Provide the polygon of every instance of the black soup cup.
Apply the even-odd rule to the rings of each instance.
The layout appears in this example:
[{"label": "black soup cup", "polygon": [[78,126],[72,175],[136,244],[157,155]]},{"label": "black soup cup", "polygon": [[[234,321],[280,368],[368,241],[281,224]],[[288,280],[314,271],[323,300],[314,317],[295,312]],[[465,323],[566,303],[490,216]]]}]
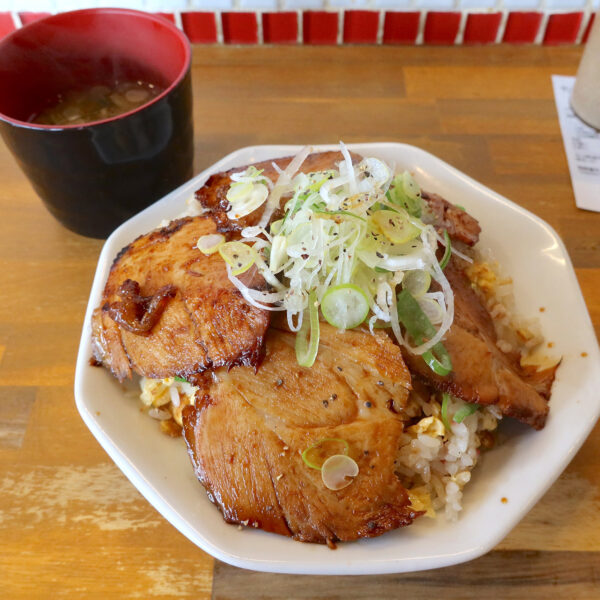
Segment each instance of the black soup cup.
[{"label": "black soup cup", "polygon": [[[0,132],[6,144],[50,212],[67,228],[85,236],[105,238],[120,224],[189,179],[193,170],[193,132],[190,46],[184,34],[163,18],[138,11],[122,9],[88,9],[59,14],[42,19],[12,33],[0,42]],[[114,117],[79,125],[38,125],[30,120],[64,92],[124,81],[142,80],[163,88],[162,93],[140,107]]]}]

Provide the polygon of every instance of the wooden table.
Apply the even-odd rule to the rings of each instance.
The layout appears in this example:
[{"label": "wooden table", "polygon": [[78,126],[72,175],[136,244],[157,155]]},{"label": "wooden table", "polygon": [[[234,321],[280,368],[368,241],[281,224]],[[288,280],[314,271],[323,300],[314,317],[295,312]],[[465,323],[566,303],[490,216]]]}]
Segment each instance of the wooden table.
[{"label": "wooden table", "polygon": [[[326,598],[331,599],[412,598],[600,598],[600,426],[596,428],[567,470],[523,521],[489,554],[468,564],[430,572],[380,577],[304,577],[253,573],[216,563],[168,524],[129,483],[89,433],[76,412],[73,395],[74,364],[88,294],[102,242],[77,236],[64,229],[47,213],[4,146],[0,144],[0,270],[0,598],[210,598]],[[562,236],[571,254],[596,330],[600,331],[600,214],[576,210],[552,95],[550,74],[574,74],[581,52],[579,48],[505,47],[473,48],[302,47],[278,48],[194,48],[194,77],[197,172],[232,150],[253,144],[400,141],[420,146],[547,220]]]}]

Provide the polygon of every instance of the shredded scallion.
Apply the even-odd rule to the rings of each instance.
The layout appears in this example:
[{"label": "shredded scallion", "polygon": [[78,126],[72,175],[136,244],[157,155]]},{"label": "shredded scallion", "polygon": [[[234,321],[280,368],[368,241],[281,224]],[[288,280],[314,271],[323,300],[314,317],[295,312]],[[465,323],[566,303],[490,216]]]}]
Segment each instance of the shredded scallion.
[{"label": "shredded scallion", "polygon": [[[227,197],[231,205],[228,217],[234,220],[260,206],[265,208],[257,226],[244,228],[241,240],[221,244],[217,249],[228,265],[228,276],[247,301],[257,308],[285,312],[290,329],[297,333],[296,348],[299,365],[312,366],[318,351],[319,335],[319,311],[333,325],[342,329],[354,328],[366,320],[370,328],[391,327],[399,344],[423,358],[437,374],[444,375],[451,371],[450,358],[441,341],[453,322],[454,310],[452,290],[443,272],[452,251],[448,233],[444,234],[445,255],[439,262],[436,255],[442,241],[433,227],[421,221],[422,201],[420,187],[408,171],[395,175],[381,159],[370,157],[357,161],[341,143],[342,159],[336,168],[312,173],[300,172],[310,149],[304,147],[283,170],[273,163],[279,175],[273,182],[254,166],[233,174]],[[271,289],[251,289],[238,277],[253,264]],[[271,216],[280,206],[284,217],[268,225]]]}]

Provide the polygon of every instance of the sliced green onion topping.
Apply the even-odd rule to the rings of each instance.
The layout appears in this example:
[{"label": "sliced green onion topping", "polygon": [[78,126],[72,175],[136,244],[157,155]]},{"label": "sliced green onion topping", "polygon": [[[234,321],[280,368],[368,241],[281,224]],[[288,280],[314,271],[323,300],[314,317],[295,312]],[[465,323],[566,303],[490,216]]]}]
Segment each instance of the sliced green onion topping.
[{"label": "sliced green onion topping", "polygon": [[232,183],[228,191],[227,190],[226,198],[230,203],[234,203],[241,200],[245,198],[251,194],[253,189],[253,184],[248,181],[243,182],[238,182]]},{"label": "sliced green onion topping", "polygon": [[427,297],[423,297],[418,299],[419,305],[425,314],[432,323],[436,324],[441,322],[443,318],[443,311],[438,301],[433,298]]},{"label": "sliced green onion topping", "polygon": [[[267,208],[260,218],[259,226],[245,228],[241,241],[220,244],[218,250],[228,264],[228,276],[250,305],[262,310],[284,310],[291,329],[296,318],[304,323],[297,340],[297,353],[302,365],[312,365],[318,348],[319,313],[314,296],[306,310],[307,297],[313,289],[327,321],[339,328],[352,328],[367,320],[370,329],[391,325],[398,342],[422,355],[436,373],[448,373],[451,366],[448,354],[439,341],[452,324],[452,289],[440,269],[437,258],[439,237],[431,224],[420,221],[423,202],[418,184],[407,171],[394,177],[391,169],[381,160],[369,157],[354,165],[345,146],[340,144],[344,159],[337,168],[318,172],[302,172],[301,166],[310,149],[304,147],[283,171],[278,170],[276,181],[253,167],[232,174],[227,196],[230,205],[228,217],[235,219],[257,210],[265,201]],[[271,289],[257,287],[236,277],[254,265]],[[403,305],[397,311],[395,291],[399,285],[412,296],[413,302],[402,316],[404,336],[400,324]],[[284,215],[269,226],[269,219],[282,203]],[[442,291],[428,293],[433,275]],[[216,250],[206,239],[206,250]]]},{"label": "sliced green onion topping", "polygon": [[453,421],[457,423],[462,423],[463,420],[477,411],[479,407],[477,404],[466,404],[456,412],[453,417]]},{"label": "sliced green onion topping", "polygon": [[274,221],[271,223],[269,228],[272,235],[277,235],[281,230],[281,228],[283,224],[283,219],[278,219],[280,220]]},{"label": "sliced green onion topping", "polygon": [[350,485],[359,472],[359,468],[357,463],[353,459],[346,455],[338,455],[330,456],[324,463],[321,469],[321,477],[324,484],[328,489],[335,491],[340,490]]},{"label": "sliced green onion topping", "polygon": [[431,276],[427,270],[417,269],[406,272],[402,281],[402,288],[408,290],[414,298],[418,299],[422,296],[429,290],[431,283]]},{"label": "sliced green onion topping", "polygon": [[189,383],[186,379],[179,376],[174,376],[174,380],[180,382],[185,383]]},{"label": "sliced green onion topping", "polygon": [[441,376],[447,376],[452,370],[452,365],[450,356],[441,342],[433,346],[433,348],[423,353],[422,356],[427,365],[437,374]]},{"label": "sliced green onion topping", "polygon": [[419,236],[420,230],[411,223],[406,215],[398,212],[385,209],[387,210],[379,210],[373,213],[371,218],[373,222],[390,242],[400,244],[405,243]]},{"label": "sliced green onion topping", "polygon": [[[436,334],[436,330],[415,299],[408,290],[404,289],[397,296],[397,307],[399,320],[404,326],[409,335],[413,338],[417,344],[421,344],[425,338],[431,339]],[[429,350],[422,354],[423,359],[436,374],[443,376],[449,374],[452,370],[452,366],[450,356],[440,341]]]},{"label": "sliced green onion topping", "polygon": [[297,361],[300,366],[309,367],[313,365],[317,355],[319,343],[320,331],[318,311],[318,305],[316,297],[316,293],[314,290],[309,294],[308,303],[308,309],[304,313],[302,325],[296,336],[295,343],[295,348]]},{"label": "sliced green onion topping", "polygon": [[421,308],[416,300],[408,290],[404,289],[398,295],[397,299],[398,317],[400,321],[404,326],[409,335],[419,344],[425,338],[432,338],[436,332],[435,328],[431,323]]},{"label": "sliced green onion topping", "polygon": [[451,240],[447,230],[444,230],[444,239],[446,244],[444,254],[439,264],[442,270],[446,267],[450,259],[452,247],[451,246]]},{"label": "sliced green onion topping", "polygon": [[219,246],[218,250],[221,256],[232,268],[232,275],[236,276],[245,272],[254,264],[256,256],[254,249],[246,244],[239,241],[231,241],[223,244]]},{"label": "sliced green onion topping", "polygon": [[208,235],[201,236],[198,240],[196,246],[203,254],[208,255],[215,253],[224,242],[225,244],[225,236],[221,234],[206,234]]},{"label": "sliced green onion topping", "polygon": [[450,432],[452,431],[450,423],[448,417],[448,405],[450,398],[448,393],[444,392],[442,395],[441,414],[441,419],[447,431]]},{"label": "sliced green onion topping", "polygon": [[389,201],[402,207],[411,215],[415,217],[420,218],[422,210],[422,203],[420,190],[413,177],[406,170],[404,173],[395,177],[394,178],[387,193],[387,197]]},{"label": "sliced green onion topping", "polygon": [[364,291],[359,287],[353,284],[342,284],[328,289],[324,295],[321,302],[321,311],[325,319],[333,326],[339,329],[351,329],[361,324],[366,318],[369,312],[369,303],[368,298]]},{"label": "sliced green onion topping", "polygon": [[347,455],[349,451],[349,445],[346,440],[338,438],[323,438],[305,450],[302,454],[302,459],[306,465],[314,469],[321,470],[323,463],[331,456],[342,453]]}]

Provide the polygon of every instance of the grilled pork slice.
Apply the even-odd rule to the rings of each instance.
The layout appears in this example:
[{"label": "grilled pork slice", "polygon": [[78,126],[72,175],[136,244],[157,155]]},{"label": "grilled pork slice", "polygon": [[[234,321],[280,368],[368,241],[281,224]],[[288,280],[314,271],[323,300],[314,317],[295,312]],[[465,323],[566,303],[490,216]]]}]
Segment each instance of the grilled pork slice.
[{"label": "grilled pork slice", "polygon": [[[400,412],[406,402],[410,387],[410,377],[397,348],[386,335],[353,330],[342,333],[328,325],[321,323],[321,342],[317,360],[311,369],[298,366],[294,348],[295,335],[271,327],[266,340],[266,354],[258,372],[245,367],[217,371],[201,399],[184,411],[184,434],[196,473],[227,522],[245,524],[308,542],[330,543],[380,535],[389,530],[410,524],[419,513],[411,509],[407,493],[394,473],[394,463],[403,426],[401,416],[390,409],[392,402]],[[349,442],[349,454],[358,464],[360,472],[348,487],[334,492],[323,485],[320,471],[309,467],[302,460],[302,452],[323,438],[338,438]]]},{"label": "grilled pork slice", "polygon": [[543,371],[534,371],[520,366],[518,353],[506,354],[498,348],[496,331],[491,317],[472,287],[458,260],[453,257],[445,271],[454,293],[455,311],[454,321],[443,342],[451,358],[453,370],[448,376],[437,376],[421,358],[404,351],[403,355],[412,373],[418,375],[439,390],[446,391],[468,402],[486,405],[496,404],[503,414],[517,419],[537,429],[543,428],[549,411],[548,401],[557,366]]},{"label": "grilled pork slice", "polygon": [[145,376],[155,378],[178,376],[189,379],[207,369],[238,364],[256,365],[261,358],[265,332],[269,324],[269,313],[255,308],[248,304],[228,279],[225,264],[220,255],[205,256],[195,246],[199,236],[216,232],[215,223],[208,217],[188,217],[171,222],[168,226],[141,236],[121,251],[113,263],[105,288],[101,306],[94,311],[92,322],[94,355],[120,380],[131,376],[132,371]]},{"label": "grilled pork slice", "polygon": [[449,202],[438,194],[425,192],[423,190],[422,197],[425,203],[426,209],[432,219],[432,224],[439,230],[446,230],[452,240],[461,242],[470,246],[473,246],[477,243],[481,229],[477,220],[470,215],[464,210]]}]

